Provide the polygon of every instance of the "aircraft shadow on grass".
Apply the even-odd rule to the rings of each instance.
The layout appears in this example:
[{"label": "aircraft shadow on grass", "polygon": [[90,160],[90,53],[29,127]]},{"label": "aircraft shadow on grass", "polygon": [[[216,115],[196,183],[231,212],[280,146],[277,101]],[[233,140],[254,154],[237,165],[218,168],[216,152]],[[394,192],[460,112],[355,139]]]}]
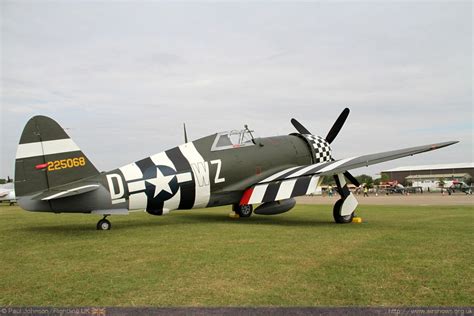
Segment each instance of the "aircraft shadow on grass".
[{"label": "aircraft shadow on grass", "polygon": [[[113,226],[118,230],[130,230],[139,228],[154,227],[159,230],[160,227],[171,226],[180,226],[215,223],[216,224],[239,225],[245,225],[255,229],[255,227],[260,225],[280,227],[334,227],[331,221],[320,220],[316,219],[296,219],[289,217],[280,218],[274,217],[265,217],[261,216],[257,217],[247,218],[243,220],[233,219],[219,213],[213,214],[188,214],[181,216],[164,220],[151,221],[146,218],[135,219],[130,221],[122,221],[118,222]],[[48,233],[56,235],[67,234],[73,235],[78,232],[85,232],[90,233],[93,229],[86,223],[78,223],[64,224],[64,222],[60,222],[49,225],[35,226],[28,226],[23,229],[31,232],[40,233]]]}]

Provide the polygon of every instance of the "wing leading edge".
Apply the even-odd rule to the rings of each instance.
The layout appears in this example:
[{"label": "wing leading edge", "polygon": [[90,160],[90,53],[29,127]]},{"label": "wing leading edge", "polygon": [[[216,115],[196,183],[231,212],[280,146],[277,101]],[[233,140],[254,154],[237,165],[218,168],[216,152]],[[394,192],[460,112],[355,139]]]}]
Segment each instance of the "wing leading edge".
[{"label": "wing leading edge", "polygon": [[349,170],[371,165],[404,157],[422,153],[442,148],[458,143],[458,141],[445,142],[390,151],[360,156],[327,162],[290,168],[279,172],[263,180],[250,188],[246,190],[240,202],[241,205],[271,202],[308,194],[314,191],[320,176],[325,176],[338,174]]}]

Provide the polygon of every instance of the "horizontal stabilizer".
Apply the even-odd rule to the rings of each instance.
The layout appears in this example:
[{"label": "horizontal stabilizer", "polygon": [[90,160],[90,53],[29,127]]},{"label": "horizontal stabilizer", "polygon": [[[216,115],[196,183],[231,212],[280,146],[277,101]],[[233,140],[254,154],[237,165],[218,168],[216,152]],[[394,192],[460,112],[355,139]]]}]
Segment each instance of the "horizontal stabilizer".
[{"label": "horizontal stabilizer", "polygon": [[79,183],[81,184],[69,185],[63,186],[43,192],[32,199],[36,200],[40,200],[47,201],[57,199],[64,198],[89,192],[93,191],[99,188],[100,185],[97,183]]},{"label": "horizontal stabilizer", "polygon": [[102,210],[95,210],[91,211],[91,214],[100,215],[129,215],[129,210],[127,209],[106,209]]}]

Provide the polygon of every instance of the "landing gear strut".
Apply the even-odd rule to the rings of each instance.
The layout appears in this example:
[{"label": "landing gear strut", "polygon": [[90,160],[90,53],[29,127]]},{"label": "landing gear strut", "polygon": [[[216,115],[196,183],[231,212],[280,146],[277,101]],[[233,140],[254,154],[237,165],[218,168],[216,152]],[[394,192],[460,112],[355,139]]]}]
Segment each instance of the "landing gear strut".
[{"label": "landing gear strut", "polygon": [[104,215],[103,219],[99,220],[96,227],[97,227],[97,230],[110,230],[111,228],[111,223],[105,218],[109,215]]},{"label": "landing gear strut", "polygon": [[239,215],[239,217],[243,218],[246,217],[250,217],[252,214],[253,208],[251,204],[240,205],[238,204],[234,204],[233,207],[233,211]]}]

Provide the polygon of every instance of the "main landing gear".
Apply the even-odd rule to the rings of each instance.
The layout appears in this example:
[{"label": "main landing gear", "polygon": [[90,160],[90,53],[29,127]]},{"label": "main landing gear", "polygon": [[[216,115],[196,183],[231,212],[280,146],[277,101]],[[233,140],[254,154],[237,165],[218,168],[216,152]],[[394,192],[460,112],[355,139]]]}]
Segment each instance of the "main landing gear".
[{"label": "main landing gear", "polygon": [[244,218],[250,217],[252,215],[253,207],[251,204],[240,205],[238,204],[234,204],[233,206],[233,210],[237,215],[238,213],[239,217]]},{"label": "main landing gear", "polygon": [[97,230],[110,230],[111,228],[111,223],[105,218],[109,215],[104,215],[104,217],[100,220],[98,222],[96,228],[97,226]]},{"label": "main landing gear", "polygon": [[342,206],[344,201],[343,199],[338,199],[340,200],[337,200],[333,208],[333,215],[335,222],[340,224],[345,223],[351,223],[353,220],[354,216],[354,212],[351,213],[351,214],[343,216],[344,215],[341,215]]},{"label": "main landing gear", "polygon": [[346,181],[344,177],[344,174],[340,173],[340,174],[333,175],[338,189],[338,193],[340,194],[341,198],[335,204],[333,208],[333,215],[335,222],[340,224],[349,223],[353,221],[354,216],[354,212],[358,204],[357,200],[348,188]]}]

